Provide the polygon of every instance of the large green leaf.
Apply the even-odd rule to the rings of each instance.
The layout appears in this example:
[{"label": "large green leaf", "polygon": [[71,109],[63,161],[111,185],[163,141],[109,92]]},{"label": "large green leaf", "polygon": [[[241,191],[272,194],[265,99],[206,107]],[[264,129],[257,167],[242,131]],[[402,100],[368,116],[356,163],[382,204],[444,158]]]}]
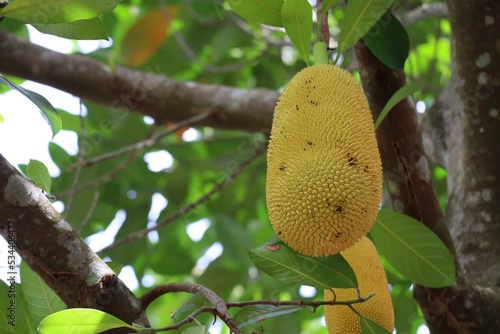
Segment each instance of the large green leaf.
[{"label": "large green leaf", "polygon": [[338,53],[339,55],[345,51],[366,34],[377,22],[392,4],[394,0],[349,0],[346,6],[344,19],[339,36],[338,45]]},{"label": "large green leaf", "polygon": [[236,324],[240,328],[251,324],[260,321],[266,320],[266,319],[286,314],[305,309],[303,306],[291,306],[283,305],[279,306],[269,305],[254,305],[243,307],[241,310],[237,312],[233,318]]},{"label": "large green leaf", "polygon": [[249,249],[249,256],[258,268],[280,281],[291,284],[303,284],[323,289],[330,288],[348,288],[357,287],[357,281],[354,272],[345,259],[339,254],[323,258],[316,258],[304,256],[299,254],[280,242],[281,243],[266,246],[261,248]]},{"label": "large green leaf", "polygon": [[233,11],[244,19],[255,22],[272,26],[282,27],[283,25],[281,15],[281,10],[285,0],[229,0],[229,3]]},{"label": "large green leaf", "polygon": [[307,0],[286,0],[281,11],[283,25],[290,39],[305,62],[308,64],[311,46],[311,36],[313,23],[312,18],[312,10],[310,5]]},{"label": "large green leaf", "polygon": [[36,29],[43,33],[49,34],[69,39],[86,40],[96,40],[101,39],[108,40],[108,36],[105,28],[98,16],[94,18],[78,20],[69,22],[49,24],[32,24]]},{"label": "large green leaf", "polygon": [[423,88],[423,84],[413,82],[406,85],[402,87],[397,91],[393,95],[386,104],[381,112],[378,117],[374,125],[376,130],[380,124],[387,115],[392,108],[401,101],[415,92],[420,90]]},{"label": "large green leaf", "polygon": [[370,319],[363,316],[361,316],[360,319],[361,330],[362,334],[390,334],[391,332],[386,329]]},{"label": "large green leaf", "polygon": [[49,173],[47,168],[43,162],[37,160],[31,159],[27,167],[28,177],[40,188],[47,193],[50,193],[52,180]]},{"label": "large green leaf", "polygon": [[59,132],[62,127],[61,119],[57,111],[50,103],[46,98],[39,94],[17,85],[6,78],[0,74],[0,82],[6,85],[12,89],[18,91],[32,101],[36,105],[41,109],[42,115],[47,121],[51,127],[53,137]]},{"label": "large green leaf", "polygon": [[405,62],[408,57],[410,45],[408,34],[403,26],[395,16],[388,10],[371,29],[367,32],[363,38],[363,40],[373,54],[383,63],[389,67],[395,69],[403,69]]},{"label": "large green leaf", "polygon": [[135,328],[114,316],[101,311],[93,309],[73,308],[54,313],[43,319],[38,329],[43,334],[79,334],[100,333],[100,332],[116,328],[125,327],[133,329]]},{"label": "large green leaf", "polygon": [[23,291],[31,315],[38,323],[42,321],[42,319],[51,314],[65,309],[65,303],[57,296],[53,290],[49,288],[45,282],[35,273],[29,268],[27,264],[23,261],[20,268],[22,283],[21,287]]},{"label": "large green leaf", "polygon": [[94,18],[112,10],[118,5],[119,0],[109,0],[105,1],[99,0],[17,0],[9,2],[5,8],[0,11],[1,15],[19,20],[26,23],[33,23],[48,24],[70,22],[78,20]]},{"label": "large green leaf", "polygon": [[377,247],[380,251],[385,256],[392,266],[408,279],[421,285],[435,288],[456,285],[455,278],[455,268],[452,256],[441,240],[428,228],[420,222],[408,216],[388,210],[380,210],[370,233],[374,240]]}]

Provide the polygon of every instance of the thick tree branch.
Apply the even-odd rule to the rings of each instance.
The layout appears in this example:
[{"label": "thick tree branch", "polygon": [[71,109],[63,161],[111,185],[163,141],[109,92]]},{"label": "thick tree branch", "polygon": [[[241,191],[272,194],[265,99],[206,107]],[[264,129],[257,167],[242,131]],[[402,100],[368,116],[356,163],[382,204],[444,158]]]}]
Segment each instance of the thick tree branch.
[{"label": "thick tree branch", "polygon": [[[240,89],[232,87],[176,81],[162,75],[142,72],[118,66],[113,69],[102,63],[83,56],[61,54],[33,44],[13,34],[0,30],[0,72],[17,76],[49,85],[80,97],[109,107],[112,112],[136,112],[151,116],[159,123],[170,121],[178,122],[205,112],[210,112],[210,117],[204,120],[201,125],[252,132],[269,132],[274,108],[279,93],[265,89]],[[161,68],[150,69],[150,72],[160,72]]]},{"label": "thick tree branch", "polygon": [[98,309],[114,315],[130,324],[134,322],[144,326],[150,326],[139,301],[115,274],[88,246],[72,228],[58,213],[40,189],[33,183],[27,179],[0,154],[0,234],[7,240],[15,239],[15,249],[22,258],[47,284],[63,301],[69,308],[80,307]]}]

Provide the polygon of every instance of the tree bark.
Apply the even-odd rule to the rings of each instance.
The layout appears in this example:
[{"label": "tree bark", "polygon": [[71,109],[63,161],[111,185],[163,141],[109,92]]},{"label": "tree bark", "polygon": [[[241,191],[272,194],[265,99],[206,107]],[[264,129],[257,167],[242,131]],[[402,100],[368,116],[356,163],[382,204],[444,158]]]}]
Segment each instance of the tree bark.
[{"label": "tree bark", "polygon": [[453,33],[452,40],[452,107],[445,116],[446,138],[449,150],[448,179],[448,188],[450,199],[447,215],[451,234],[455,241],[467,283],[485,286],[500,286],[500,218],[500,208],[498,204],[500,197],[500,2],[495,0],[485,1],[468,1],[448,1],[450,12],[450,21]]},{"label": "tree bark", "polygon": [[98,309],[113,315],[130,324],[135,323],[145,326],[149,326],[149,322],[140,302],[115,274],[88,246],[72,228],[58,213],[40,189],[32,182],[27,179],[0,154],[0,235],[7,240],[14,240],[15,250],[22,258],[47,284],[63,301],[70,308],[80,307]]}]

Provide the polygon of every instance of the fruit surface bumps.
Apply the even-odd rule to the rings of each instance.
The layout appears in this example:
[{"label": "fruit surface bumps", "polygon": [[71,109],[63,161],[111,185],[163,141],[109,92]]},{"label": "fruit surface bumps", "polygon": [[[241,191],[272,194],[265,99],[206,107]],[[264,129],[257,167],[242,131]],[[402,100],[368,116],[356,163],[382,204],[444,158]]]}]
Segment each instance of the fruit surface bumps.
[{"label": "fruit surface bumps", "polygon": [[[360,291],[361,297],[366,297],[373,293],[377,294],[367,302],[357,303],[352,305],[359,313],[375,322],[389,331],[393,333],[394,325],[394,312],[390,295],[386,276],[379,257],[373,244],[367,237],[363,237],[357,244],[340,253],[352,267],[356,275]],[[356,334],[361,332],[360,318],[348,306],[342,305],[337,305],[333,306],[325,306],[325,320],[329,334],[343,333]],[[357,292],[355,288],[345,289],[338,289],[334,289],[337,301],[343,301],[354,300],[358,298]],[[324,293],[324,301],[334,299],[332,292],[327,289]]]},{"label": "fruit surface bumps", "polygon": [[295,75],[284,90],[276,105],[267,158],[266,200],[271,223],[277,235],[290,247],[303,254],[311,256],[323,256],[335,254],[351,246],[369,231],[377,214],[382,194],[382,168],[371,115],[366,98],[360,86],[349,73],[335,66],[326,64],[307,67]]}]

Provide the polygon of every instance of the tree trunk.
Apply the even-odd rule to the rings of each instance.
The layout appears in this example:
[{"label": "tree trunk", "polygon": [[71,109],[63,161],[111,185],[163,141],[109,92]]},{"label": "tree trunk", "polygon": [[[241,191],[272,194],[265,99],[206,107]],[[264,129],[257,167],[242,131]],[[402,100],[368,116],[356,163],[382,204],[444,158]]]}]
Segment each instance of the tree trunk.
[{"label": "tree trunk", "polygon": [[[453,34],[452,43],[452,78],[447,109],[440,110],[444,129],[432,129],[445,135],[446,158],[448,175],[449,204],[446,219],[449,230],[445,229],[435,195],[428,181],[427,161],[423,155],[421,139],[416,135],[416,118],[414,107],[407,100],[400,103],[383,122],[377,134],[381,151],[385,176],[394,209],[420,220],[434,231],[444,242],[456,258],[458,286],[433,289],[420,286],[415,287],[414,294],[423,311],[427,323],[432,333],[497,333],[500,326],[500,255],[500,243],[494,241],[500,239],[500,227],[498,223],[500,211],[496,198],[500,190],[499,168],[500,150],[500,95],[496,92],[500,83],[500,1],[453,1],[449,0],[450,20]],[[391,70],[378,62],[364,45],[359,42],[356,53],[363,85],[376,118],[388,99],[405,81],[403,73]]]}]

